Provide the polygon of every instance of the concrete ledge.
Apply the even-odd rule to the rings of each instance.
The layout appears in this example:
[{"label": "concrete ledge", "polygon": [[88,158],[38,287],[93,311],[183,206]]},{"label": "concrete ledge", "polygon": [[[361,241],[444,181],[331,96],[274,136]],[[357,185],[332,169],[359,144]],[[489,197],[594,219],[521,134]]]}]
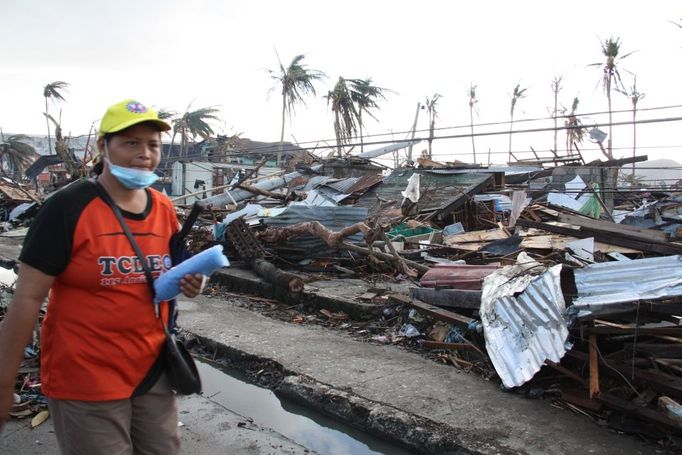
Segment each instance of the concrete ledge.
[{"label": "concrete ledge", "polygon": [[[211,282],[219,284],[224,288],[232,292],[253,294],[272,299],[278,300],[291,305],[302,305],[305,309],[312,310],[326,309],[332,311],[342,311],[355,319],[363,320],[379,316],[383,309],[384,305],[357,302],[352,298],[366,292],[369,287],[363,280],[351,279],[333,279],[333,286],[329,286],[330,281],[318,281],[306,283],[304,291],[300,293],[290,293],[288,290],[265,281],[250,270],[238,268],[226,268],[212,274]],[[326,291],[325,287],[331,290],[341,290],[344,295]]]}]

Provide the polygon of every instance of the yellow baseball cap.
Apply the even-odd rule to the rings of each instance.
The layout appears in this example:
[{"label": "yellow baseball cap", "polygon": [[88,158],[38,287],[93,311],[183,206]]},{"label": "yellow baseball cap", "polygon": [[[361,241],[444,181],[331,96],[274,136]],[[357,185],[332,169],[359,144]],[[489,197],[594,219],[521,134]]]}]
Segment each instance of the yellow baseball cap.
[{"label": "yellow baseball cap", "polygon": [[118,132],[137,124],[144,122],[151,122],[158,126],[160,131],[167,131],[171,130],[171,125],[166,121],[159,119],[158,112],[134,99],[128,99],[109,107],[101,121],[99,129],[99,135],[100,137],[106,134]]}]

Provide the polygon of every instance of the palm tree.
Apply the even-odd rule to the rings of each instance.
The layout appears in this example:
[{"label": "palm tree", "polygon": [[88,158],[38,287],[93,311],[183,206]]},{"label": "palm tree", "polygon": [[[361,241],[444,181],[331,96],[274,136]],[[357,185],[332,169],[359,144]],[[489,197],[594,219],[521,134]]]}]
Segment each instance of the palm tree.
[{"label": "palm tree", "polygon": [[52,155],[52,150],[49,115],[48,104],[49,106],[48,100],[57,101],[65,101],[65,99],[61,93],[61,91],[66,89],[70,84],[62,81],[55,81],[44,86],[43,91],[43,95],[45,99],[45,112],[47,128],[48,148],[48,154]]},{"label": "palm tree", "polygon": [[470,118],[471,140],[472,145],[473,159],[474,163],[476,163],[476,153],[474,135],[474,124],[473,120],[474,110],[478,115],[478,111],[475,106],[478,102],[476,92],[477,86],[471,83],[468,93],[469,99]]},{"label": "palm tree", "polygon": [[[637,157],[636,156],[636,118],[638,102],[647,95],[638,91],[636,85],[636,76],[634,76],[634,80],[632,85],[629,90],[622,90],[618,89],[618,91],[626,96],[630,99],[632,106],[633,137],[633,158]],[[633,161],[632,166],[632,175],[635,176],[635,164]]]},{"label": "palm tree", "polygon": [[10,172],[11,176],[15,179],[27,169],[34,160],[34,158],[37,154],[34,148],[25,142],[29,140],[28,136],[22,135],[11,135],[5,138],[0,132],[0,160],[4,164],[0,167],[4,170],[6,167]]},{"label": "palm tree", "polygon": [[337,152],[340,158],[342,155],[342,144],[349,142],[349,140],[357,131],[356,119],[359,117],[350,91],[346,80],[340,76],[332,91],[329,91],[326,97],[328,102],[334,115],[334,129],[337,145]]},{"label": "palm tree", "polygon": [[511,96],[510,117],[509,145],[509,162],[511,162],[512,156],[512,136],[514,117],[515,108],[518,101],[519,100],[525,97],[526,88],[520,88],[520,84],[517,84],[514,88]]},{"label": "palm tree", "polygon": [[215,133],[209,123],[211,121],[219,121],[220,119],[216,114],[220,111],[214,107],[206,107],[190,111],[191,104],[182,116],[177,117],[172,121],[173,129],[173,133],[170,148],[172,151],[176,134],[180,134],[181,144],[180,157],[186,156],[186,148],[189,138],[194,141],[198,135],[205,140]]},{"label": "palm tree", "polygon": [[364,152],[363,129],[363,121],[362,114],[365,112],[377,121],[377,118],[369,111],[372,109],[378,109],[378,100],[382,99],[385,100],[384,92],[390,91],[388,89],[372,85],[372,78],[365,79],[352,79],[347,81],[350,86],[350,90],[351,98],[355,104],[357,115],[357,123],[359,128],[360,138],[361,152]]},{"label": "palm tree", "polygon": [[428,158],[432,160],[432,144],[434,137],[435,121],[438,116],[437,108],[437,104],[442,95],[436,93],[430,98],[426,97],[425,103],[427,110],[429,118],[429,127],[428,150]]},{"label": "palm tree", "polygon": [[557,119],[558,111],[558,97],[559,93],[562,89],[562,85],[563,76],[555,76],[551,83],[551,87],[554,97],[554,104],[553,111],[552,115],[554,123],[554,147],[553,151],[555,155],[558,150],[557,140],[558,132],[558,124],[557,126],[558,118]]},{"label": "palm tree", "polygon": [[570,112],[566,117],[565,123],[566,129],[566,146],[569,156],[572,155],[573,148],[583,141],[585,130],[580,119],[576,115],[576,111],[578,107],[579,101],[578,97],[574,97]]},{"label": "palm tree", "polygon": [[609,119],[609,128],[607,146],[607,151],[608,159],[613,159],[612,146],[612,115],[611,94],[612,84],[615,82],[617,89],[622,88],[622,84],[618,64],[625,58],[632,54],[632,52],[619,56],[620,52],[621,42],[620,38],[616,38],[610,37],[601,44],[601,51],[606,60],[602,62],[593,63],[587,66],[601,66],[603,70],[603,74],[601,80],[602,85],[607,98]]},{"label": "palm tree", "polygon": [[304,97],[309,94],[316,95],[314,82],[326,77],[324,73],[314,69],[310,69],[302,62],[305,57],[302,53],[294,57],[289,65],[285,68],[277,53],[279,68],[276,70],[268,70],[272,79],[276,80],[276,86],[270,89],[272,90],[276,87],[281,87],[282,101],[282,111],[281,130],[279,150],[277,156],[277,166],[281,165],[282,150],[284,138],[286,112],[290,117],[296,104],[301,103],[305,105]]}]

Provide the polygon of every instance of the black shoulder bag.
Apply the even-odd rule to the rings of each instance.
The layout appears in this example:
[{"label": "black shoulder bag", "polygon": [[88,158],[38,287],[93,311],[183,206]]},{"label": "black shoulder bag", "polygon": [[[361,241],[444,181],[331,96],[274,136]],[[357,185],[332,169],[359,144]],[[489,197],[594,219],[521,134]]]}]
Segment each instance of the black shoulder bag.
[{"label": "black shoulder bag", "polygon": [[[166,336],[164,346],[161,352],[163,368],[167,375],[171,387],[177,394],[188,395],[201,392],[202,388],[201,380],[194,360],[185,346],[176,336],[175,317],[175,301],[171,302],[169,306],[169,320],[168,325],[164,324],[159,312],[159,308],[153,300],[155,296],[154,281],[149,265],[133,236],[119,208],[100,184],[96,182],[97,189],[101,197],[112,209],[141,264],[144,271],[147,283],[152,294],[152,302],[156,315],[160,320]],[[189,229],[186,222],[181,232],[172,238],[171,247],[181,251],[180,245]],[[189,221],[196,218],[194,209]],[[184,256],[172,259],[185,260]]]}]

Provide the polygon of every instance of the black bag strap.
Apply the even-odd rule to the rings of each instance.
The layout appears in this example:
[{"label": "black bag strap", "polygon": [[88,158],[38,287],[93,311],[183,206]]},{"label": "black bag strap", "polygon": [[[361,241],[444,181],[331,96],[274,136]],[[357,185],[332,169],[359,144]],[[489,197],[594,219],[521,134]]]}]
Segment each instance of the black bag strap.
[{"label": "black bag strap", "polygon": [[180,240],[184,240],[184,239],[190,231],[192,227],[198,218],[199,215],[203,209],[199,202],[194,202],[194,203],[190,212],[181,229],[177,235]]},{"label": "black bag strap", "polygon": [[[154,303],[154,298],[156,294],[153,283],[154,279],[152,275],[151,270],[147,262],[145,257],[135,239],[130,229],[125,221],[120,209],[115,203],[100,183],[96,180],[95,184],[100,196],[110,207],[113,211],[141,264],[145,275],[148,286],[152,294],[152,302],[157,318],[160,317],[158,304]],[[164,324],[163,324],[166,331],[168,330]]]}]

